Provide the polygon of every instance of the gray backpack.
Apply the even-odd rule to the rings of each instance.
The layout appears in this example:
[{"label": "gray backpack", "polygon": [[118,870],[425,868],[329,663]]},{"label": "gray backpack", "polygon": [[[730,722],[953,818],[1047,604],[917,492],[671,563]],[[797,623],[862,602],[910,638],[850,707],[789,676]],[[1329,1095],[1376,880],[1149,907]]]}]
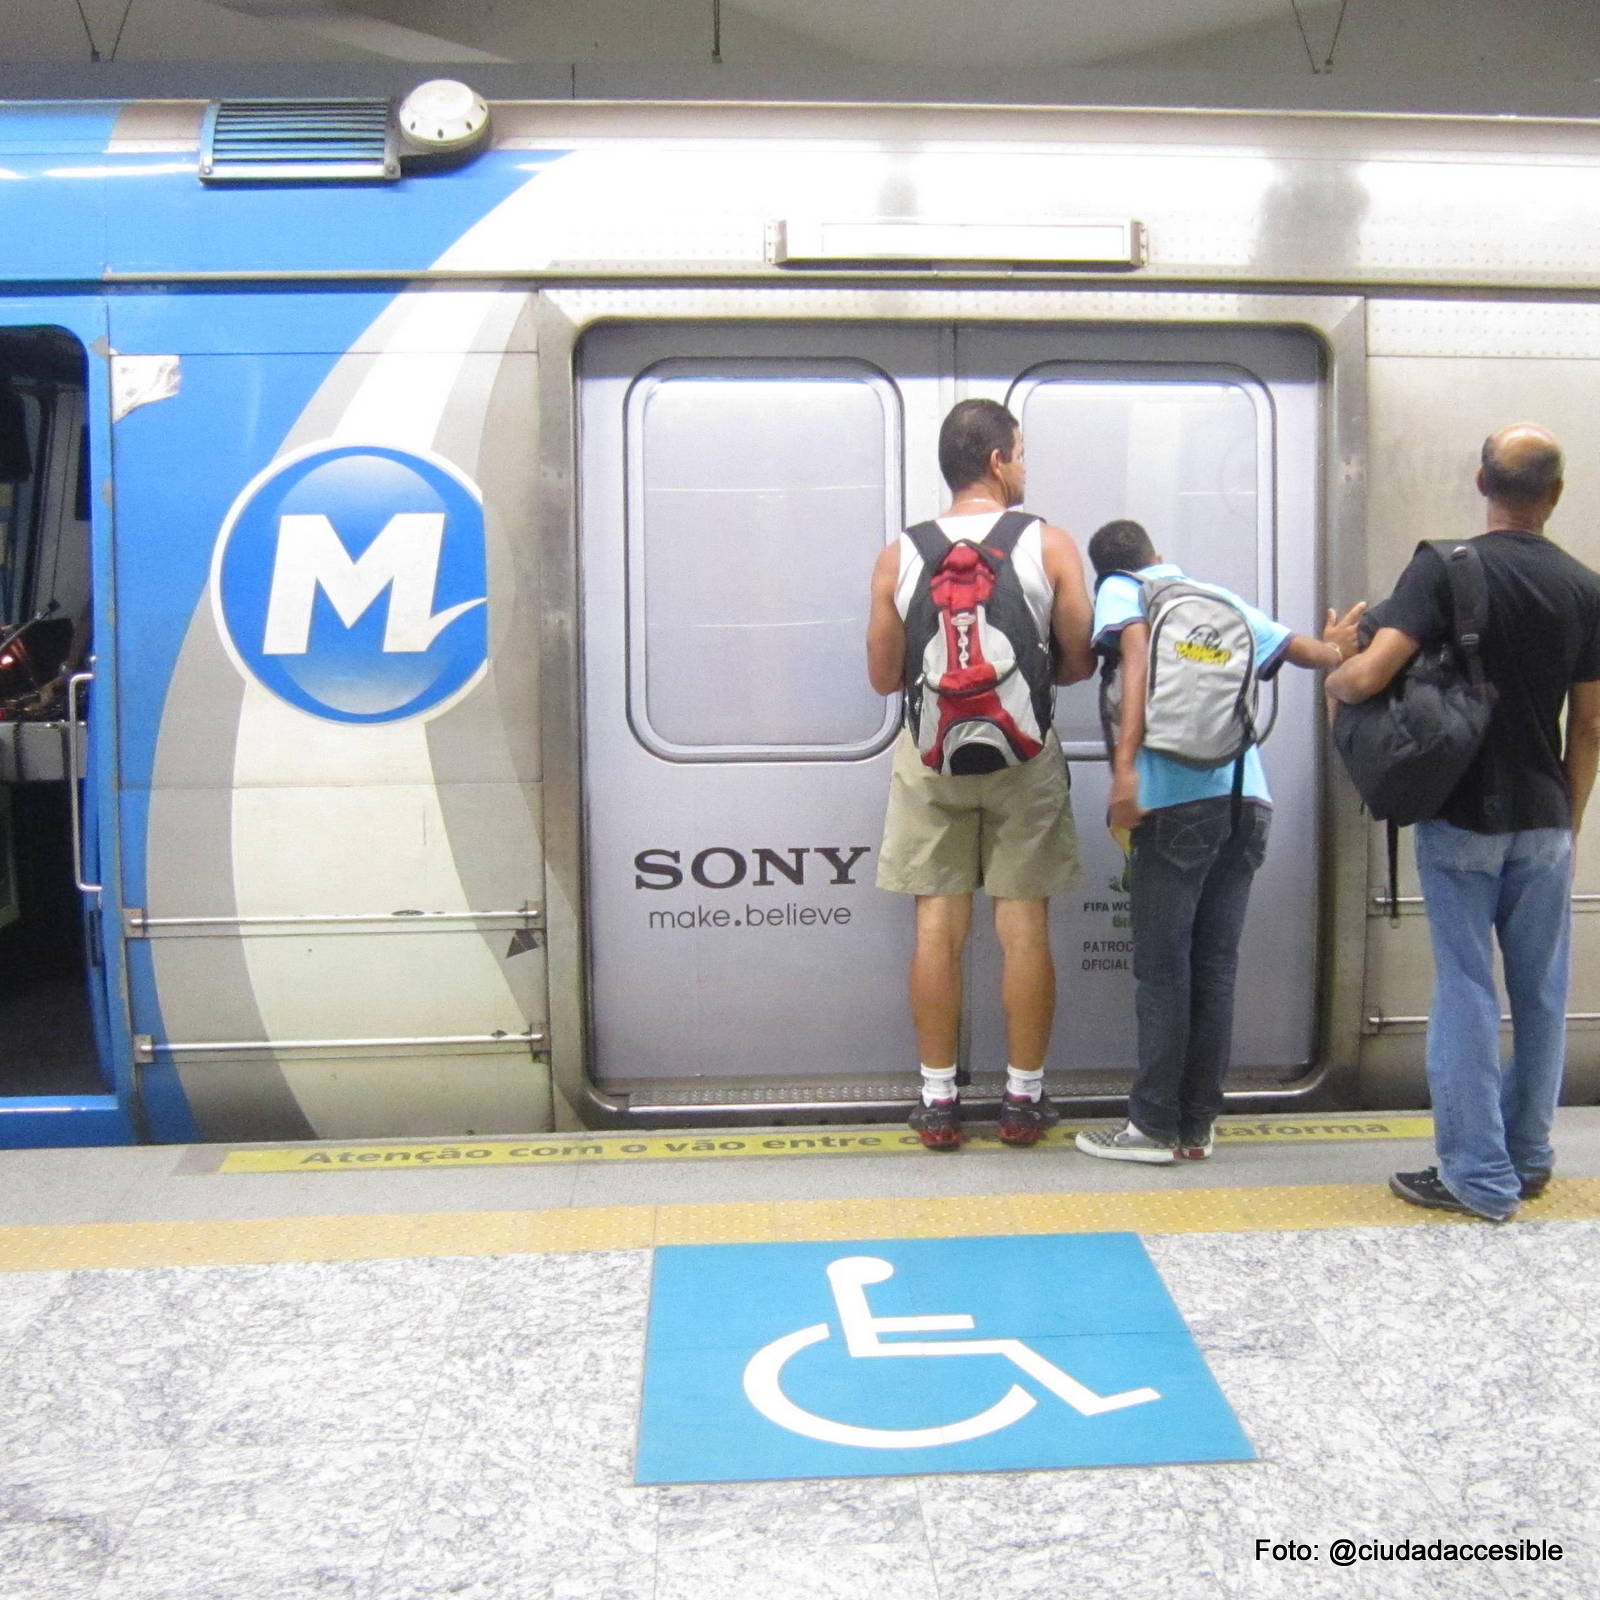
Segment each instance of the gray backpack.
[{"label": "gray backpack", "polygon": [[[1149,635],[1143,747],[1190,768],[1209,771],[1234,762],[1236,794],[1242,781],[1243,754],[1261,738],[1257,717],[1258,686],[1253,632],[1240,605],[1225,593],[1184,578],[1140,578],[1130,573],[1117,574],[1140,584]],[[1100,701],[1102,725],[1109,751],[1114,748],[1121,710],[1121,677],[1118,659],[1108,658],[1102,671]]]}]

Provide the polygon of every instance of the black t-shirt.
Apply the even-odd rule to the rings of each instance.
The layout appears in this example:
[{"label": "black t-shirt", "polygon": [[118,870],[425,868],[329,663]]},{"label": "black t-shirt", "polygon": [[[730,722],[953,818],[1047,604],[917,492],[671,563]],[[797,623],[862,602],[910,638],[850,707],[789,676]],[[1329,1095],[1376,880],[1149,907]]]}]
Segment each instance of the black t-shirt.
[{"label": "black t-shirt", "polygon": [[[1481,559],[1487,583],[1488,617],[1480,652],[1485,672],[1498,693],[1484,745],[1440,813],[1447,822],[1479,833],[1571,826],[1570,800],[1562,759],[1561,717],[1572,683],[1600,680],[1600,576],[1539,534],[1497,529],[1470,541]],[[1428,650],[1451,637],[1450,583],[1443,563],[1430,551],[1417,552],[1390,597],[1367,613],[1374,627],[1395,627]],[[1483,807],[1492,784],[1498,790],[1503,820],[1491,828]]]}]

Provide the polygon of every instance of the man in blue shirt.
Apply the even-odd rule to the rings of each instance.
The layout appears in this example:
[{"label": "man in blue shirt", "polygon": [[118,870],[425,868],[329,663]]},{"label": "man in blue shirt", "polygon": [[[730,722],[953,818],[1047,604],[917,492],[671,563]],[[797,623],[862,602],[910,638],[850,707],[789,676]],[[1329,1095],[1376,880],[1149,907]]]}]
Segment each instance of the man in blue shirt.
[{"label": "man in blue shirt", "polygon": [[[1082,1131],[1075,1141],[1084,1154],[1160,1165],[1209,1157],[1230,1054],[1237,955],[1253,875],[1264,858],[1272,805],[1258,749],[1245,749],[1237,794],[1234,761],[1212,769],[1195,768],[1143,747],[1149,625],[1145,617],[1143,581],[1164,578],[1188,580],[1177,566],[1161,562],[1143,526],[1126,520],[1106,524],[1090,540],[1089,552],[1098,580],[1092,644],[1103,656],[1121,656],[1122,716],[1112,758],[1110,821],[1113,832],[1131,843],[1131,892],[1139,1065],[1123,1127]],[[1294,633],[1229,591],[1203,584],[1239,608],[1251,629],[1258,679],[1271,678],[1285,660],[1304,667],[1331,669],[1356,652],[1359,604],[1339,620],[1330,610],[1321,641]]]}]

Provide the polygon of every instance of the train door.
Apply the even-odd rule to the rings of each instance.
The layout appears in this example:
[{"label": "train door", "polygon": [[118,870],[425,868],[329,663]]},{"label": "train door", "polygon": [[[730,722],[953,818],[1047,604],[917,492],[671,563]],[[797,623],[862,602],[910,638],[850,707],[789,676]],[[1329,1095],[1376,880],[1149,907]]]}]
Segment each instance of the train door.
[{"label": "train door", "polygon": [[624,1094],[653,1079],[661,1103],[697,1106],[870,1099],[885,1067],[916,1059],[903,997],[910,928],[904,905],[872,887],[898,705],[872,693],[863,674],[867,574],[887,535],[939,506],[935,438],[948,393],[948,333],[908,328],[737,329],[693,326],[595,330],[582,348],[580,493],[587,884],[592,1074],[604,1095]]},{"label": "train door", "polygon": [[[1277,329],[963,328],[956,337],[961,393],[1001,399],[1018,415],[1027,441],[1029,506],[1072,531],[1081,548],[1104,521],[1128,516],[1146,525],[1159,552],[1197,577],[1225,584],[1300,632],[1320,629],[1316,552],[1320,371],[1319,349],[1309,337]],[[1261,703],[1271,729],[1263,753],[1276,808],[1267,859],[1255,882],[1241,953],[1232,1085],[1278,1085],[1310,1065],[1314,1047],[1319,878],[1319,708],[1314,675],[1286,666]],[[1070,1093],[1122,1092],[1135,1065],[1131,940],[1123,856],[1103,827],[1109,781],[1093,685],[1060,696],[1056,726],[1070,757],[1083,870],[1079,888],[1056,899],[1051,920],[1061,996],[1048,1071]],[[998,993],[998,949],[980,917],[972,954],[969,1061],[980,1078],[1003,1072],[1006,1056]]]},{"label": "train door", "polygon": [[[580,531],[586,899],[592,1077],[603,1101],[645,1115],[792,1114],[903,1101],[915,1052],[904,997],[912,920],[905,902],[872,887],[897,707],[871,694],[863,675],[866,578],[876,550],[907,522],[935,514],[948,496],[937,474],[937,427],[955,399],[984,394],[1011,404],[1028,435],[1029,507],[1081,536],[1115,515],[1145,519],[1164,553],[1307,629],[1314,624],[1319,359],[1312,341],[1276,331],[1037,327],[714,327],[688,324],[596,329],[580,351]],[[1259,1003],[1241,1006],[1236,1061],[1281,1082],[1312,1057],[1317,913],[1317,747],[1313,682],[1292,672],[1266,699],[1275,721],[1267,758],[1279,809],[1269,864],[1260,876],[1242,958]],[[1085,868],[1080,888],[1054,908],[1061,1002],[1052,1071],[1083,1093],[1124,1092],[1133,1063],[1130,938],[1122,859],[1101,828],[1107,785],[1092,684],[1062,693],[1056,722],[1071,755]],[[981,1078],[995,1079],[1005,1063],[994,947],[981,907],[971,961],[966,1056]]]},{"label": "train door", "polygon": [[0,1042],[0,1146],[121,1143],[132,1139],[120,929],[101,889],[116,858],[111,774],[114,719],[104,712],[112,697],[96,651],[95,595],[110,552],[94,534],[98,520],[92,460],[105,458],[98,390],[105,363],[90,361],[85,344],[98,330],[57,327],[57,307],[0,303]]}]

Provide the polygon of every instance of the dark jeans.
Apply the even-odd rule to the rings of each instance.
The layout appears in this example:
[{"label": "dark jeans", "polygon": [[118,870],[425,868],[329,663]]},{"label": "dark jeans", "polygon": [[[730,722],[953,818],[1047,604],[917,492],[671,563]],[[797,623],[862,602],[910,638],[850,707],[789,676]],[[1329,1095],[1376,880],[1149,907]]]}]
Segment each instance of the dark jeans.
[{"label": "dark jeans", "polygon": [[1270,806],[1244,801],[1234,830],[1231,799],[1220,796],[1151,811],[1133,834],[1131,894],[1139,1069],[1129,1102],[1129,1117],[1140,1130],[1154,1138],[1182,1143],[1201,1143],[1223,1104],[1222,1084],[1230,1059],[1237,954],[1253,876],[1264,858],[1271,816]]}]

